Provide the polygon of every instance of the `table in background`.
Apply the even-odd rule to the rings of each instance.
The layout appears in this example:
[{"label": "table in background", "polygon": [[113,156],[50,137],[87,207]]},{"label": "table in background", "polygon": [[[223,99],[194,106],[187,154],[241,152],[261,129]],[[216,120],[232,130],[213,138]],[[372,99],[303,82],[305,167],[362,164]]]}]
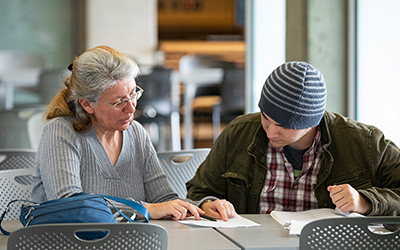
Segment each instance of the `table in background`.
[{"label": "table in background", "polygon": [[32,87],[37,85],[39,80],[40,74],[43,68],[24,68],[13,71],[0,72],[0,83],[5,85],[3,86],[0,85],[0,91],[4,91],[1,96],[5,99],[0,101],[4,103],[5,108],[8,110],[12,109],[14,105],[14,89],[17,87]]},{"label": "table in background", "polygon": [[201,68],[195,71],[184,74],[179,68],[179,62],[183,55],[209,55],[218,56],[222,61],[231,62],[238,66],[244,67],[246,46],[244,41],[160,41],[159,48],[165,55],[165,67],[174,69],[179,72],[180,79],[183,84],[185,89],[183,102],[184,110],[183,121],[184,119],[184,149],[193,149],[193,118],[192,103],[195,96],[196,89],[199,87],[222,82],[223,74],[223,69],[219,68]]},{"label": "table in background", "polygon": [[261,224],[261,227],[235,228],[216,228],[215,230],[219,232],[239,245],[243,247],[243,249],[255,249],[259,250],[270,249],[295,250],[299,249],[299,236],[290,236],[289,231],[285,229],[276,221],[269,215],[265,214],[242,214],[241,216],[257,223]]},{"label": "table in background", "polygon": [[221,68],[201,68],[189,72],[186,74],[180,73],[179,77],[185,88],[183,104],[184,108],[184,117],[183,115],[184,123],[184,149],[194,149],[193,140],[193,116],[192,103],[195,97],[196,91],[198,87],[205,86],[209,86],[217,83],[221,83],[223,79],[224,70]]}]

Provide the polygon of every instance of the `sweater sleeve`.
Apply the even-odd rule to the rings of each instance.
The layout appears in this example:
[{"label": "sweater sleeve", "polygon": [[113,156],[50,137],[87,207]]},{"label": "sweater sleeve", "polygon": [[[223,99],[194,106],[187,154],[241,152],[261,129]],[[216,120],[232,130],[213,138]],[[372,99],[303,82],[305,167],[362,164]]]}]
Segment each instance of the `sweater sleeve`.
[{"label": "sweater sleeve", "polygon": [[[136,150],[143,160],[143,179],[145,190],[146,199],[145,202],[155,203],[167,201],[177,199],[178,195],[173,191],[169,184],[167,180],[166,175],[162,169],[155,149],[152,143],[149,135],[145,129],[141,125],[136,122],[132,123],[133,133],[137,135],[136,137],[137,139]],[[134,156],[139,158],[139,155]]]},{"label": "sweater sleeve", "polygon": [[43,131],[37,154],[37,165],[36,174],[34,175],[35,183],[32,193],[32,199],[38,202],[42,202],[47,200],[61,198],[75,193],[82,192],[80,176],[80,169],[81,153],[79,142],[77,139],[77,134],[73,129],[68,119],[64,118],[56,118],[49,122]]}]

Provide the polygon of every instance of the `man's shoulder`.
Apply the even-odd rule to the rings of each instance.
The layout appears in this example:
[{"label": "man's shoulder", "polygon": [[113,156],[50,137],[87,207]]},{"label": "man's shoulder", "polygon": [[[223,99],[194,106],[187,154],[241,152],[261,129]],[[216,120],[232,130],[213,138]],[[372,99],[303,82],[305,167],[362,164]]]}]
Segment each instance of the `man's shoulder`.
[{"label": "man's shoulder", "polygon": [[232,124],[238,124],[253,123],[260,124],[261,122],[261,117],[260,112],[256,112],[258,113],[250,113],[242,115],[239,116],[235,118],[232,122]]},{"label": "man's shoulder", "polygon": [[325,111],[325,121],[326,119],[328,125],[331,129],[334,128],[345,129],[345,128],[369,131],[378,129],[375,126],[362,123],[348,117],[341,115],[341,114],[328,111]]}]

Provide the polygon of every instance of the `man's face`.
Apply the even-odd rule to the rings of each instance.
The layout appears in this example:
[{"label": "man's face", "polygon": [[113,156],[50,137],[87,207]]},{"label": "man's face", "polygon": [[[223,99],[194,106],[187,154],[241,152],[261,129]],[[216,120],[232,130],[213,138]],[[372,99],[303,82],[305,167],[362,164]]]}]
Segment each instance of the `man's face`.
[{"label": "man's face", "polygon": [[270,141],[270,144],[274,147],[280,147],[289,146],[296,149],[304,149],[310,146],[309,140],[309,136],[305,136],[314,128],[300,129],[291,129],[285,128],[273,120],[263,112],[261,112],[262,117],[261,118],[261,122],[264,129]]}]

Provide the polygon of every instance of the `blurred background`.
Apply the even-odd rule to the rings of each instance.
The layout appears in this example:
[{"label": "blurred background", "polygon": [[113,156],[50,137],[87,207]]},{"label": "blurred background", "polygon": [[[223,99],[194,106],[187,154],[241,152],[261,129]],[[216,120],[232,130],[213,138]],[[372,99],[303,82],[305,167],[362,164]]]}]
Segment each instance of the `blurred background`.
[{"label": "blurred background", "polygon": [[130,56],[139,64],[142,74],[136,81],[146,91],[138,103],[136,118],[149,132],[158,151],[209,147],[228,122],[238,115],[251,112],[259,112],[257,106],[263,83],[271,71],[286,61],[307,61],[323,73],[328,87],[327,109],[376,126],[383,130],[388,138],[400,145],[400,131],[396,128],[400,121],[398,95],[400,74],[400,1],[390,0],[198,0],[1,0],[0,8],[0,148],[36,148],[44,122],[41,116],[47,104],[63,85],[62,80],[70,74],[66,69],[75,57],[90,48],[100,45],[108,45]]}]

